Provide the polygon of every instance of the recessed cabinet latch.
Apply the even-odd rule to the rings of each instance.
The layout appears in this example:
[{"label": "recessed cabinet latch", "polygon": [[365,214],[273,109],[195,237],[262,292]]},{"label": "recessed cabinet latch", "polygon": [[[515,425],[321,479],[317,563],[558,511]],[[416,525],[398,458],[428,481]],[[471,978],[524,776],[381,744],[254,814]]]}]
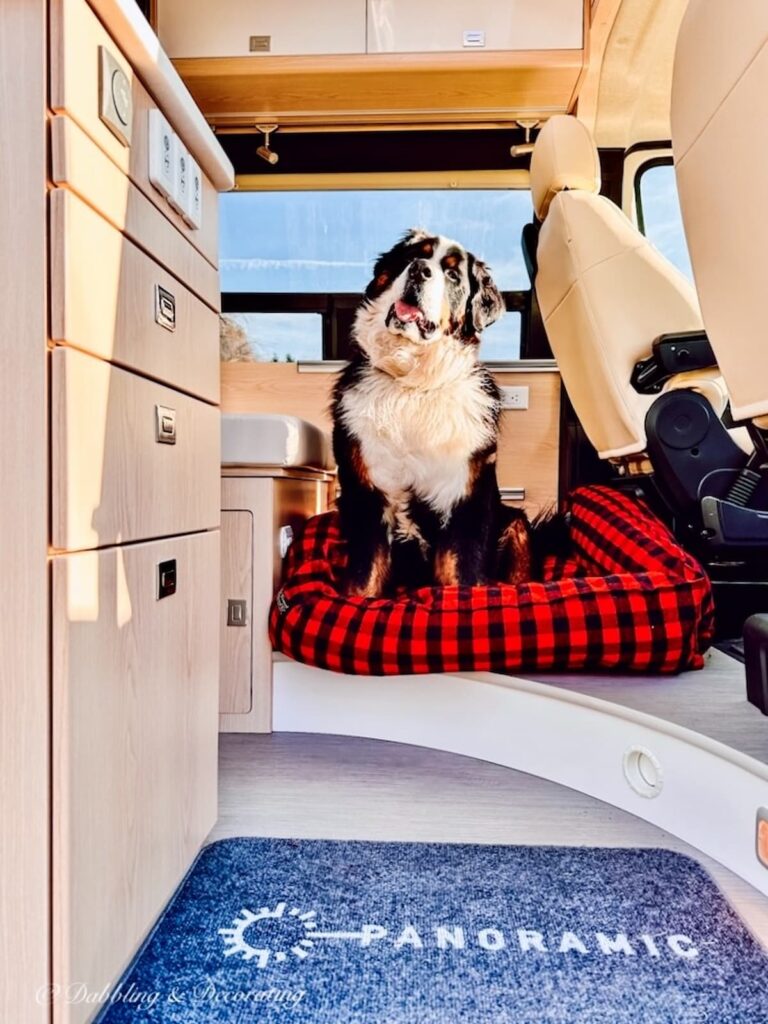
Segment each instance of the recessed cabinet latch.
[{"label": "recessed cabinet latch", "polygon": [[171,559],[158,564],[158,576],[157,597],[158,601],[175,593],[177,588],[177,564],[176,559]]},{"label": "recessed cabinet latch", "polygon": [[248,621],[247,616],[247,601],[238,599],[229,599],[227,605],[227,626],[238,627],[245,627]]},{"label": "recessed cabinet latch", "polygon": [[156,439],[157,443],[164,444],[175,445],[177,440],[176,427],[176,410],[156,404]]},{"label": "recessed cabinet latch", "polygon": [[157,324],[169,331],[173,332],[176,328],[176,305],[175,296],[171,292],[160,285],[156,283],[155,288],[155,320]]}]

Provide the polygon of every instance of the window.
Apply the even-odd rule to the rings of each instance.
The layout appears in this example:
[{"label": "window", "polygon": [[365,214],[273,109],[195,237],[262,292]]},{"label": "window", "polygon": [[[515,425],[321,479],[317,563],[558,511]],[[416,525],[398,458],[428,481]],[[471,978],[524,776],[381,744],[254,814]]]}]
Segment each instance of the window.
[{"label": "window", "polygon": [[692,271],[683,226],[678,196],[675,174],[671,159],[663,158],[646,163],[639,171],[635,186],[639,228],[668,260],[692,280]]},{"label": "window", "polygon": [[221,271],[226,317],[222,333],[240,331],[240,345],[252,346],[252,358],[272,360],[347,358],[349,330],[359,298],[369,281],[376,255],[390,248],[409,227],[418,226],[453,237],[491,265],[494,279],[505,295],[510,312],[482,335],[481,357],[491,362],[518,359],[525,303],[523,296],[530,287],[520,248],[521,229],[532,217],[529,191],[502,189],[465,190],[426,189],[422,190],[289,191],[242,191],[221,196]]},{"label": "window", "polygon": [[323,356],[323,335],[321,314],[314,313],[224,313],[221,322],[221,352],[223,360],[252,360],[266,362],[292,362],[321,360]]}]

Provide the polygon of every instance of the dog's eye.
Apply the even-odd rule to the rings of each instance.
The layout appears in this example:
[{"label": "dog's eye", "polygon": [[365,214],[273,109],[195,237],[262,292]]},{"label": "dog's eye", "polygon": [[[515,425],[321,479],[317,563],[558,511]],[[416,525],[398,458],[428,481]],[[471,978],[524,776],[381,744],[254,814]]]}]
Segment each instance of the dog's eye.
[{"label": "dog's eye", "polygon": [[452,267],[448,267],[445,271],[446,276],[453,281],[458,281],[460,278],[460,274],[458,270]]},{"label": "dog's eye", "polygon": [[390,278],[388,274],[384,273],[379,275],[376,279],[375,283],[378,288],[382,288],[386,287],[389,283]]}]

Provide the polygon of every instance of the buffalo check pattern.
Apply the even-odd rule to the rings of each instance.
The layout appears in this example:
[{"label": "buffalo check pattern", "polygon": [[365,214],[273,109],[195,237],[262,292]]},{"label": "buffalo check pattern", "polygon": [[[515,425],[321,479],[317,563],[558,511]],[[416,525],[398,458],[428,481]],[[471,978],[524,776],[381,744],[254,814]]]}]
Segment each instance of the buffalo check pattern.
[{"label": "buffalo check pattern", "polygon": [[574,491],[567,503],[571,548],[566,557],[546,559],[541,580],[519,585],[497,584],[469,587],[427,587],[388,599],[345,597],[339,589],[346,558],[337,515],[334,511],[311,518],[290,549],[286,560],[285,580],[271,607],[269,632],[274,647],[295,660],[344,673],[378,675],[463,671],[621,670],[626,672],[671,673],[703,667],[703,655],[712,637],[714,613],[710,582],[700,564],[680,547],[668,529],[643,502],[607,487],[591,486]]}]

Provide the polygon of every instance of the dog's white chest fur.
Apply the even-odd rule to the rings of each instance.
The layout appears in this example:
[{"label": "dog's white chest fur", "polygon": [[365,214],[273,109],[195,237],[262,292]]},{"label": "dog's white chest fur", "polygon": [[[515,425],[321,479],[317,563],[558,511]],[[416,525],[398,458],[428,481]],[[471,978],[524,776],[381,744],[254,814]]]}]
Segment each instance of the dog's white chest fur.
[{"label": "dog's white chest fur", "polygon": [[410,494],[420,498],[444,518],[467,493],[471,456],[492,442],[494,434],[494,397],[485,390],[475,368],[474,353],[463,349],[436,367],[421,366],[419,381],[396,378],[370,367],[343,397],[340,410],[346,426],[358,441],[371,483],[385,494],[395,515],[399,534],[409,533],[409,523],[404,514]]}]

